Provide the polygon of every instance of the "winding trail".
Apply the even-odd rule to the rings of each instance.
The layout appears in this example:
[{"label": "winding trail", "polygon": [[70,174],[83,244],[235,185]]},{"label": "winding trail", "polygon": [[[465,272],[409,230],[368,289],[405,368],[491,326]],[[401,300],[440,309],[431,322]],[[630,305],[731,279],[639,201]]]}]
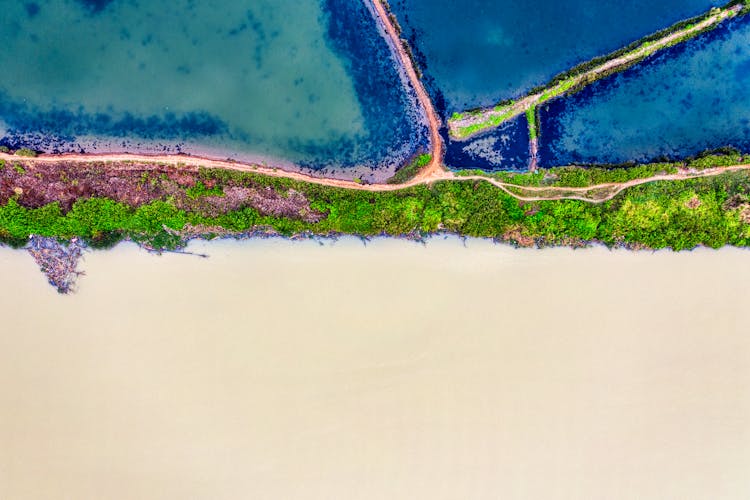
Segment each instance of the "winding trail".
[{"label": "winding trail", "polygon": [[428,122],[430,133],[431,153],[432,159],[430,163],[420,170],[413,180],[436,180],[444,178],[445,170],[442,164],[443,146],[440,131],[441,122],[432,102],[415,69],[412,61],[406,51],[396,28],[389,17],[389,11],[381,0],[371,0],[379,22],[389,37],[391,46],[398,56],[401,66],[405,71],[414,89],[420,104],[424,109]]},{"label": "winding trail", "polygon": [[[537,201],[577,200],[597,204],[603,203],[612,199],[623,191],[634,186],[663,181],[677,181],[718,176],[726,173],[750,170],[750,163],[732,166],[716,167],[699,170],[684,170],[676,174],[667,174],[641,178],[619,183],[607,183],[581,187],[547,186],[524,186],[506,183],[484,176],[468,176],[456,177],[455,180],[464,180],[486,181],[519,200],[532,202]],[[557,192],[560,194],[548,196],[532,196],[536,192],[546,193]],[[586,193],[594,193],[602,191],[606,193],[600,196],[586,196]],[[520,194],[513,190],[523,192],[527,194]]]},{"label": "winding trail", "polygon": [[[285,178],[325,186],[372,192],[392,192],[420,185],[428,185],[441,181],[468,182],[485,181],[521,201],[551,201],[568,199],[596,203],[602,203],[610,200],[625,189],[639,185],[662,181],[675,181],[711,177],[731,172],[750,170],[750,164],[745,164],[708,168],[701,170],[683,170],[675,174],[668,174],[636,179],[620,183],[607,183],[581,187],[545,186],[526,186],[504,182],[491,177],[482,175],[458,176],[441,168],[430,173],[402,184],[360,184],[352,181],[315,177],[305,174],[249,164],[208,159],[182,155],[163,155],[159,156],[126,154],[77,154],[43,155],[36,157],[20,157],[0,152],[0,159],[11,165],[15,161],[27,163],[46,163],[73,162],[84,164],[95,162],[159,164],[169,165],[178,168],[191,168],[202,167],[256,173],[272,177]],[[606,193],[597,195],[601,190]]]}]

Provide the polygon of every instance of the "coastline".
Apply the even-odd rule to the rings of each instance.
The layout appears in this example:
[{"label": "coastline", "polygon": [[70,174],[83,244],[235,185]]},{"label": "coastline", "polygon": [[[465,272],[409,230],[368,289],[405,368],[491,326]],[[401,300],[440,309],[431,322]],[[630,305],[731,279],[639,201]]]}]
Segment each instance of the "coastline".
[{"label": "coastline", "polygon": [[[349,69],[355,96],[346,113],[337,113],[338,107],[317,105],[310,114],[303,106],[307,100],[316,103],[315,92],[328,96],[333,90],[312,89],[302,97],[301,107],[291,112],[313,116],[314,121],[297,119],[295,123],[311,123],[303,129],[314,131],[308,134],[280,124],[288,118],[286,114],[259,115],[253,122],[260,124],[267,120],[268,135],[262,133],[258,127],[241,128],[243,123],[236,120],[237,111],[219,119],[220,113],[214,116],[203,110],[183,112],[164,104],[162,124],[159,110],[147,117],[147,109],[128,110],[127,102],[98,111],[93,103],[90,110],[83,96],[78,111],[68,111],[63,104],[45,112],[30,100],[27,107],[2,101],[6,120],[0,120],[0,144],[12,149],[27,147],[48,153],[91,153],[93,157],[102,154],[114,155],[124,153],[146,156],[187,154],[194,157],[264,165],[309,176],[368,182],[384,182],[416,155],[432,151],[424,95],[419,95],[419,85],[405,65],[389,19],[379,19],[383,9],[369,0],[359,0],[350,7],[338,8],[340,16],[330,16],[328,10],[347,5],[338,0],[329,6],[321,5],[321,15],[308,16],[321,25],[310,32],[316,37],[309,46],[326,46],[330,56]],[[187,126],[202,117],[206,122],[217,123],[215,129],[195,131]],[[362,32],[351,38],[345,25],[362,26]],[[289,128],[292,134],[288,139],[274,130],[280,127]],[[122,124],[110,128],[91,126],[113,122]],[[368,86],[377,84],[382,91],[368,93]],[[83,90],[97,96],[97,90],[82,86]],[[331,134],[320,122],[331,123]],[[188,122],[182,129],[171,122]],[[389,97],[378,106],[377,97]],[[294,47],[290,45],[291,58],[296,57]],[[368,120],[379,113],[384,119]],[[258,108],[266,99],[261,94]],[[240,85],[241,75],[237,75],[236,85]],[[46,94],[55,95],[54,88]],[[318,81],[308,76],[306,81]],[[362,111],[364,116],[353,116]],[[249,28],[245,24],[239,31]]]},{"label": "coastline", "polygon": [[[400,171],[409,169],[409,161],[394,168],[396,175],[381,182],[363,182],[354,169],[347,172],[355,178],[351,179],[339,178],[335,172],[319,176],[314,169],[297,166],[280,159],[253,161],[224,160],[219,158],[222,154],[194,155],[180,152],[176,154],[105,153],[81,153],[44,154],[39,156],[39,161],[103,161],[124,162],[131,161],[167,163],[177,165],[181,163],[241,171],[250,171],[273,177],[281,177],[328,186],[369,191],[387,191],[440,181],[457,179],[457,175],[443,164],[445,149],[441,132],[442,123],[424,86],[418,69],[408,51],[408,42],[401,38],[400,27],[386,0],[364,0],[397,63],[398,72],[406,81],[427,121],[430,139],[430,161],[412,174],[403,182],[394,182]],[[501,124],[506,120],[525,113],[534,118],[534,126],[529,131],[529,171],[537,170],[538,138],[541,132],[536,123],[537,106],[545,100],[559,96],[544,97],[550,92],[547,88],[510,105],[514,114],[506,116],[505,110],[501,114]],[[706,15],[698,17],[700,23],[686,27],[690,38],[720,23],[725,19],[744,14],[748,7],[745,0],[735,0],[721,9],[714,9]],[[453,139],[464,140],[485,130],[484,126],[464,137],[456,137],[454,131],[463,119],[472,121],[471,127],[477,127],[474,122],[486,114],[492,115],[493,124],[501,104],[494,108],[465,113],[461,116],[448,119],[448,130]],[[649,43],[634,42],[635,52],[644,51],[649,54],[684,38],[683,34],[669,31],[675,27],[662,30],[667,33],[664,38]],[[594,59],[604,61],[601,65],[585,73],[576,73],[578,67],[585,67],[588,62],[570,70],[578,80],[583,79],[591,72],[607,74],[610,70],[622,71],[618,62],[628,54],[612,60],[612,55]],[[573,91],[579,87],[569,84],[569,77],[555,86],[563,89],[560,95]],[[641,54],[623,66],[628,66],[646,56]],[[0,158],[10,159],[1,153]],[[652,35],[642,40],[651,40]],[[674,25],[682,26],[686,21]],[[559,81],[560,75],[552,83]]]},{"label": "coastline", "polygon": [[438,181],[415,179],[404,185],[358,185],[318,179],[314,183],[282,171],[270,175],[246,165],[187,164],[183,156],[156,163],[153,158],[103,157],[93,163],[88,157],[61,159],[54,157],[0,157],[0,242],[23,248],[32,236],[44,237],[63,261],[50,260],[42,269],[75,268],[66,263],[66,242],[77,237],[91,247],[105,248],[127,239],[155,251],[179,250],[195,238],[279,236],[294,238],[338,237],[345,234],[365,238],[385,236],[418,240],[441,234],[485,238],[522,247],[584,246],[600,243],[610,247],[683,250],[697,247],[750,246],[750,158],[739,153],[698,158],[686,164],[654,164],[626,170],[565,168],[512,176],[464,175]]}]

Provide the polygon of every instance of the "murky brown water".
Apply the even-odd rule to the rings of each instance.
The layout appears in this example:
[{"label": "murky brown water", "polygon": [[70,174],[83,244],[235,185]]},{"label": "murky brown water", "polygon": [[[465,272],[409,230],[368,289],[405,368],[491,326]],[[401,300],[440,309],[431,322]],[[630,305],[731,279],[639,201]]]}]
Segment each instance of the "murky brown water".
[{"label": "murky brown water", "polygon": [[79,295],[61,298],[46,283],[27,254],[0,249],[0,312],[0,498],[7,499],[209,499],[583,499],[750,499],[750,329],[746,315],[750,289],[750,253],[734,250],[650,254],[588,250],[518,251],[481,242],[449,241],[435,241],[425,248],[407,242],[379,241],[366,247],[349,240],[326,246],[278,241],[209,244],[192,247],[213,254],[209,260],[177,255],[155,258],[130,246],[88,255]]}]

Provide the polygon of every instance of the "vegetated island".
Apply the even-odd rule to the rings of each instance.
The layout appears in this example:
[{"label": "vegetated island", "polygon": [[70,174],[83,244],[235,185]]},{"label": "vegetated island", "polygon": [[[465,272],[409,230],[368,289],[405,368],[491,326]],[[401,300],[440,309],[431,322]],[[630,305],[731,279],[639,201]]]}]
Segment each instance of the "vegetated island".
[{"label": "vegetated island", "polygon": [[[728,148],[707,152],[687,160],[639,165],[571,166],[526,173],[449,172],[442,163],[443,147],[439,132],[440,121],[392,14],[383,0],[371,0],[398,59],[403,65],[429,120],[431,149],[416,156],[383,185],[316,177],[265,166],[182,156],[102,155],[39,155],[33,150],[0,148],[0,243],[28,249],[57,290],[65,294],[74,288],[78,260],[85,248],[106,248],[128,239],[154,251],[178,250],[195,238],[283,236],[293,238],[332,237],[349,234],[365,238],[382,235],[420,240],[439,233],[492,239],[523,247],[567,246],[581,247],[594,243],[634,249],[688,249],[701,245],[716,248],[727,245],[750,246],[750,155]],[[713,15],[719,17],[739,13],[735,3]],[[748,10],[748,0],[744,0],[742,13]]]}]

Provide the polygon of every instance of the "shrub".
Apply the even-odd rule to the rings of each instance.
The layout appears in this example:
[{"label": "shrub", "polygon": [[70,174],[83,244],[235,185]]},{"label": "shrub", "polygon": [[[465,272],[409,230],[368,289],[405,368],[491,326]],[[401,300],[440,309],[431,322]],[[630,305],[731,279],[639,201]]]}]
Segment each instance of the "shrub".
[{"label": "shrub", "polygon": [[17,156],[28,157],[34,157],[38,156],[38,155],[37,151],[27,148],[23,148],[16,150],[15,153]]}]

